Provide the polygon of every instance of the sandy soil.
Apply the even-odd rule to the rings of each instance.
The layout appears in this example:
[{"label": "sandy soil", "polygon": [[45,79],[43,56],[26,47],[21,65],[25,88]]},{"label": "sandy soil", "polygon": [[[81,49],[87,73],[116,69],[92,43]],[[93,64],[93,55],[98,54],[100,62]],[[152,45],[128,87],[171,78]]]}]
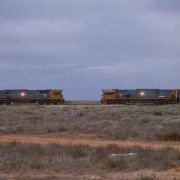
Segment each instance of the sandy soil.
[{"label": "sandy soil", "polygon": [[30,170],[32,171],[19,172],[13,173],[12,174],[6,173],[0,173],[0,177],[1,177],[5,179],[59,179],[78,180],[102,180],[110,180],[108,179],[117,180],[121,179],[124,180],[132,180],[145,177],[147,178],[149,177],[160,180],[174,180],[174,179],[178,180],[178,178],[180,174],[180,172],[171,172],[167,171],[163,172],[154,172],[150,170],[142,170],[129,173],[122,173],[124,172],[116,173],[108,173],[100,175],[94,175],[90,174],[88,175],[84,175],[56,173],[48,171],[34,171]]},{"label": "sandy soil", "polygon": [[62,145],[77,145],[81,144],[82,145],[86,145],[94,147],[104,147],[113,144],[117,145],[121,147],[138,146],[144,148],[148,147],[155,148],[165,148],[169,146],[170,147],[176,149],[180,151],[180,142],[168,141],[142,141],[136,140],[128,141],[112,140],[108,140],[101,138],[100,138],[93,134],[72,134],[62,133],[60,134],[55,134],[35,135],[18,135],[14,134],[8,135],[1,135],[0,138],[0,142],[3,143],[19,142],[24,143],[43,144],[50,144],[54,143]]}]

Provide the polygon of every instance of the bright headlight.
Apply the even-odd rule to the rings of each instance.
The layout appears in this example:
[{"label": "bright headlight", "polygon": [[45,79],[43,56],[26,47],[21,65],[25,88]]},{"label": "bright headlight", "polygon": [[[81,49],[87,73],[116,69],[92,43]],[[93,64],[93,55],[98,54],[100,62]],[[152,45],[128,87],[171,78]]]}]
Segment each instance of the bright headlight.
[{"label": "bright headlight", "polygon": [[20,96],[21,94],[21,97],[24,97],[26,95],[25,92],[21,92]]},{"label": "bright headlight", "polygon": [[142,91],[138,94],[142,97],[143,97],[147,94],[143,91]]}]

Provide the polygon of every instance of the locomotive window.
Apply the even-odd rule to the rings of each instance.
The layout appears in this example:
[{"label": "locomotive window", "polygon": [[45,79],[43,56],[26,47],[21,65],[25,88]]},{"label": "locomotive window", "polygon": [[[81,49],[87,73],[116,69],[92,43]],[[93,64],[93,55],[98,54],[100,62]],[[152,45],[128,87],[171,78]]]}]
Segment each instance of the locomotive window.
[{"label": "locomotive window", "polygon": [[9,93],[10,92],[6,92],[7,96]]},{"label": "locomotive window", "polygon": [[38,93],[42,93],[43,94],[48,92],[46,91],[41,91]]},{"label": "locomotive window", "polygon": [[111,92],[106,92],[105,95],[113,95],[115,93]]},{"label": "locomotive window", "polygon": [[60,95],[60,92],[54,92],[55,97],[56,96]]}]

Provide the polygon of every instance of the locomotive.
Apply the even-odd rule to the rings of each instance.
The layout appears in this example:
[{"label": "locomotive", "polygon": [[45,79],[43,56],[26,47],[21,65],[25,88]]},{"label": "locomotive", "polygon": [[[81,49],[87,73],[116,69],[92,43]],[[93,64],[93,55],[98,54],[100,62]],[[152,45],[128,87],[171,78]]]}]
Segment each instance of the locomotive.
[{"label": "locomotive", "polygon": [[118,89],[106,89],[101,91],[103,91],[101,102],[103,104],[119,104],[138,103],[151,103],[160,104],[179,103],[180,101],[180,90],[178,89],[167,89],[169,90],[161,89],[136,89],[132,90]]},{"label": "locomotive", "polygon": [[17,90],[0,90],[0,104],[6,104],[8,105],[12,103],[30,103],[47,104],[63,104],[65,101],[62,92],[62,90],[55,90],[51,89],[45,90],[31,90],[23,89],[19,89]]}]

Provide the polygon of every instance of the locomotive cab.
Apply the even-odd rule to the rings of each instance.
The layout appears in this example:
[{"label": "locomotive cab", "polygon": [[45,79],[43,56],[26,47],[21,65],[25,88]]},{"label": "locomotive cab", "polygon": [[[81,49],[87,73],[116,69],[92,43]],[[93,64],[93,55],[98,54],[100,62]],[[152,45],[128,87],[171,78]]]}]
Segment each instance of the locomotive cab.
[{"label": "locomotive cab", "polygon": [[114,103],[118,96],[117,90],[115,89],[111,90],[102,90],[103,92],[102,99],[101,97],[101,102],[104,104],[110,104]]},{"label": "locomotive cab", "polygon": [[62,102],[64,102],[64,98],[62,94],[62,90],[50,90],[50,99],[53,100],[58,100]]}]

